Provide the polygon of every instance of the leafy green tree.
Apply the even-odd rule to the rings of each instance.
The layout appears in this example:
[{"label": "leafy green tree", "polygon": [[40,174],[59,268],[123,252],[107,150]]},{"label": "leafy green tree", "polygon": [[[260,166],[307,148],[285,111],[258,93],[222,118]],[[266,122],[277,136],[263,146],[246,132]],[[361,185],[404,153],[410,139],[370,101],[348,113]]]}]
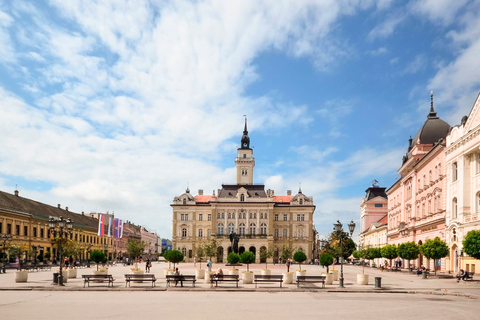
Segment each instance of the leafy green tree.
[{"label": "leafy green tree", "polygon": [[207,242],[203,244],[203,249],[206,257],[210,257],[209,258],[211,261],[212,257],[216,255],[217,251],[217,243],[215,239],[213,239],[209,242]]},{"label": "leafy green tree", "polygon": [[357,259],[362,259],[362,273],[364,273],[365,259],[367,255],[368,249],[363,249],[361,250],[357,250],[352,253],[353,257]]},{"label": "leafy green tree", "polygon": [[330,234],[328,243],[326,251],[331,254],[336,258],[342,257],[345,261],[356,249],[356,245],[354,241],[350,238],[348,232],[341,231],[339,232],[333,232]]},{"label": "leafy green tree", "polygon": [[476,259],[480,259],[480,230],[471,230],[473,231],[469,231],[462,242],[463,246],[463,251],[470,256]]},{"label": "leafy green tree", "polygon": [[329,267],[332,263],[333,265],[333,256],[329,253],[321,253],[319,257],[319,261],[320,265],[321,265],[327,268],[327,274],[329,271]]},{"label": "leafy green tree", "polygon": [[397,249],[397,252],[400,258],[404,259],[409,261],[409,266],[410,268],[411,264],[410,260],[414,260],[417,259],[420,252],[419,246],[412,241],[410,242],[406,242],[399,245]]},{"label": "leafy green tree", "polygon": [[308,259],[307,258],[307,257],[303,251],[297,251],[293,256],[293,260],[299,263],[299,269],[302,270],[301,267],[301,263]]},{"label": "leafy green tree", "polygon": [[20,246],[16,245],[11,245],[8,251],[10,257],[15,259],[18,258],[19,262],[18,270],[22,270],[22,264],[21,262],[23,255],[28,249],[25,245]]},{"label": "leafy green tree", "polygon": [[195,248],[195,257],[197,261],[198,261],[200,265],[200,270],[201,268],[201,263],[203,259],[205,256],[205,251],[203,245],[204,244],[199,243]]},{"label": "leafy green tree", "polygon": [[260,259],[263,261],[265,261],[266,267],[265,269],[268,269],[267,262],[268,264],[267,260],[272,257],[273,257],[274,253],[273,249],[262,248],[260,251]]},{"label": "leafy green tree", "polygon": [[169,250],[164,256],[166,260],[174,264],[173,268],[175,271],[175,264],[180,262],[183,261],[184,257],[184,255],[178,250]]},{"label": "leafy green tree", "polygon": [[134,239],[131,239],[127,242],[126,247],[128,255],[135,260],[135,269],[138,269],[138,257],[140,257],[143,253],[147,244],[146,242],[138,241]]},{"label": "leafy green tree", "polygon": [[255,262],[255,255],[254,253],[249,251],[244,251],[240,256],[240,261],[245,264],[247,265],[247,271],[249,271],[249,264]]},{"label": "leafy green tree", "polygon": [[[443,258],[447,256],[448,256],[449,250],[447,244],[438,237],[435,237],[435,239],[431,239],[427,240],[420,246],[420,250],[424,256],[428,259],[433,259],[435,260]],[[436,268],[434,268],[435,272],[436,275]]]},{"label": "leafy green tree", "polygon": [[392,259],[394,259],[398,257],[397,249],[396,245],[390,244],[384,245],[386,246],[381,247],[381,256],[385,258],[390,260],[390,267],[392,264]]},{"label": "leafy green tree", "polygon": [[93,250],[90,255],[90,259],[97,264],[97,270],[98,272],[100,262],[101,263],[104,263],[106,260],[106,256],[104,252],[100,250]]},{"label": "leafy green tree", "polygon": [[293,253],[294,249],[292,246],[288,245],[288,246],[284,244],[282,247],[281,256],[282,261],[285,261],[292,258]]},{"label": "leafy green tree", "polygon": [[237,253],[233,252],[231,252],[227,257],[227,262],[232,265],[236,265],[240,261],[240,257]]}]

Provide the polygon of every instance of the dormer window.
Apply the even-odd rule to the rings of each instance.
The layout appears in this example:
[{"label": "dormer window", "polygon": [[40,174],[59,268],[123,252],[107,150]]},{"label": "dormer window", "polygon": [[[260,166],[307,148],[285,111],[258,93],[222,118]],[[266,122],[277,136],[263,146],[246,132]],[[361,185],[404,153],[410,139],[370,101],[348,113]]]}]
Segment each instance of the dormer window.
[{"label": "dormer window", "polygon": [[299,204],[302,205],[303,203],[303,199],[299,199]]},{"label": "dormer window", "polygon": [[243,154],[243,158],[245,159],[246,158],[246,154]]},{"label": "dormer window", "polygon": [[183,205],[186,205],[186,199],[183,199]]},{"label": "dormer window", "polygon": [[245,197],[244,194],[241,194],[240,197],[240,201],[243,202],[245,201]]}]

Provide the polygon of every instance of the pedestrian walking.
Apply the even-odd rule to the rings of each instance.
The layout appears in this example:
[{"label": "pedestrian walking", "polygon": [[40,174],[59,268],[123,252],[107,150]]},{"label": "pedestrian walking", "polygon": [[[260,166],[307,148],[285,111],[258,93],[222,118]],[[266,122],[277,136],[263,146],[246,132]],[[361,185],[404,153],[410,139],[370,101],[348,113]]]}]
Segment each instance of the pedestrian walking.
[{"label": "pedestrian walking", "polygon": [[287,272],[289,272],[290,266],[291,264],[290,259],[287,259],[286,265],[287,267]]},{"label": "pedestrian walking", "polygon": [[212,267],[212,262],[209,260],[207,260],[207,270],[210,271],[211,271]]},{"label": "pedestrian walking", "polygon": [[194,262],[194,267],[196,267],[196,258],[195,256],[193,260]]}]

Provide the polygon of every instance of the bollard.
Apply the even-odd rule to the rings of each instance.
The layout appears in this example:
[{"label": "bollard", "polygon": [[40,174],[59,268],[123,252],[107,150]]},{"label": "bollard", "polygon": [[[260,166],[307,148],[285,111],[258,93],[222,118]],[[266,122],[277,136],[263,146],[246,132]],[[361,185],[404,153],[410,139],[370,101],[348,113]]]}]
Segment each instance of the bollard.
[{"label": "bollard", "polygon": [[427,279],[428,272],[427,271],[423,271],[422,273],[422,277],[423,279]]},{"label": "bollard", "polygon": [[379,277],[375,277],[375,288],[381,288],[381,279],[383,278]]}]

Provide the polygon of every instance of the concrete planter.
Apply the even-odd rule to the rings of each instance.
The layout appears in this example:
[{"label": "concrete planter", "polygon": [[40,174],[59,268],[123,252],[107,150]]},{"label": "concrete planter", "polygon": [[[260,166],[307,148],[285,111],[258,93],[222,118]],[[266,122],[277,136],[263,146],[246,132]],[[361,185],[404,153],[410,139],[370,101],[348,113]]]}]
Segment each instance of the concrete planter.
[{"label": "concrete planter", "polygon": [[334,274],[333,273],[329,273],[323,272],[322,275],[326,277],[325,281],[325,285],[329,285],[333,284],[333,278]]},{"label": "concrete planter", "polygon": [[357,275],[357,284],[360,285],[368,285],[369,276],[368,274],[360,273],[358,274]]},{"label": "concrete planter", "polygon": [[172,269],[163,269],[163,274],[166,279],[166,275],[171,274],[168,272],[174,272],[174,270]]},{"label": "concrete planter", "polygon": [[[62,270],[62,283],[67,283],[68,279],[68,272],[65,268],[65,270]],[[60,270],[56,270],[56,272],[60,274]]]},{"label": "concrete planter", "polygon": [[306,276],[306,270],[296,270],[296,276]]},{"label": "concrete planter", "polygon": [[249,284],[253,283],[254,273],[250,271],[244,271],[242,272],[243,276],[243,283],[245,284]]},{"label": "concrete planter", "polygon": [[205,282],[206,284],[210,283],[210,279],[212,274],[214,274],[214,272],[212,271],[205,271]]},{"label": "concrete planter", "polygon": [[333,273],[333,281],[338,281],[339,279],[339,270],[331,270],[329,271]]},{"label": "concrete planter", "polygon": [[282,273],[283,277],[283,284],[292,284],[293,282],[293,273],[291,272],[286,272]]},{"label": "concrete planter", "polygon": [[271,275],[271,270],[269,269],[262,269],[261,271],[261,275]]},{"label": "concrete planter", "polygon": [[196,269],[195,273],[196,277],[196,279],[204,279],[205,277],[205,269]]},{"label": "concrete planter", "polygon": [[93,274],[107,275],[108,273],[108,268],[102,268],[98,270],[93,270]]},{"label": "concrete planter", "polygon": [[16,271],[15,274],[15,282],[27,282],[28,278],[28,271],[24,270],[20,271]]},{"label": "concrete planter", "polygon": [[71,268],[73,269],[68,269],[67,272],[67,278],[76,278],[77,276],[77,269],[75,269]]},{"label": "concrete planter", "polygon": [[[132,274],[144,274],[144,270],[138,269],[134,270],[132,270]],[[142,283],[142,281],[132,281],[135,283]]]},{"label": "concrete planter", "polygon": [[239,275],[239,269],[229,269],[228,274],[231,275]]}]

